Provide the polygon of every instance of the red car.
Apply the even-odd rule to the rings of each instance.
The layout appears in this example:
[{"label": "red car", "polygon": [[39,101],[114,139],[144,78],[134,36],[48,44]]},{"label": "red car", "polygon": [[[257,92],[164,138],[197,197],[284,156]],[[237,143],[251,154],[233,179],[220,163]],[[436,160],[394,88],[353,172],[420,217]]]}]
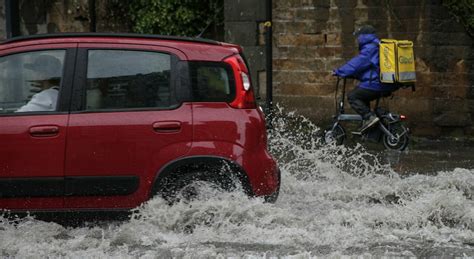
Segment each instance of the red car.
[{"label": "red car", "polygon": [[0,209],[15,211],[34,211],[129,210],[157,195],[172,199],[186,186],[197,180],[210,182],[228,190],[240,186],[250,196],[264,197],[268,201],[275,201],[278,195],[280,181],[279,168],[267,149],[267,139],[264,115],[256,103],[247,66],[240,46],[207,40],[149,35],[122,34],[56,34],[19,37],[0,43]]}]

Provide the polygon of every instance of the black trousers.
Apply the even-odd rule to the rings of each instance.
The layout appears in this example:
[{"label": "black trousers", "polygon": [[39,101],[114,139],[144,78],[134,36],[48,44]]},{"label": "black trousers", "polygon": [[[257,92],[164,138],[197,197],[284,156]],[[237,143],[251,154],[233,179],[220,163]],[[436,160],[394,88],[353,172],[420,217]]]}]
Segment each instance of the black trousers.
[{"label": "black trousers", "polygon": [[379,98],[382,97],[390,96],[391,92],[389,91],[376,91],[358,87],[350,91],[347,98],[352,108],[365,119],[368,119],[372,113],[370,107],[370,102]]}]

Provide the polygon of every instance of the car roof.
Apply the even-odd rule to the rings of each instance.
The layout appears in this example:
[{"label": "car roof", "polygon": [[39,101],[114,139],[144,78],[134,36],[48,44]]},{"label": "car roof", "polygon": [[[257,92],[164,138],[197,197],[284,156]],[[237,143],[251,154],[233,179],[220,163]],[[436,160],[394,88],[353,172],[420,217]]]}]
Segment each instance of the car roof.
[{"label": "car roof", "polygon": [[215,45],[220,45],[220,42],[208,39],[202,38],[196,38],[176,36],[160,35],[146,34],[124,33],[78,33],[63,33],[45,34],[41,34],[21,36],[16,37],[4,40],[0,43],[2,44],[23,41],[27,40],[44,39],[64,38],[83,37],[103,37],[126,38],[133,38],[154,39],[167,40],[182,41],[199,43]]},{"label": "car roof", "polygon": [[[128,33],[55,33],[53,34],[40,34],[15,37],[0,42],[0,50],[33,44],[77,43],[115,43],[136,44],[144,44],[166,46],[175,48],[183,51],[190,60],[210,60],[221,59],[227,56],[243,52],[240,46],[233,44],[225,43],[203,38],[196,38],[175,36]],[[203,50],[211,48],[213,48],[213,55],[203,54]]]}]

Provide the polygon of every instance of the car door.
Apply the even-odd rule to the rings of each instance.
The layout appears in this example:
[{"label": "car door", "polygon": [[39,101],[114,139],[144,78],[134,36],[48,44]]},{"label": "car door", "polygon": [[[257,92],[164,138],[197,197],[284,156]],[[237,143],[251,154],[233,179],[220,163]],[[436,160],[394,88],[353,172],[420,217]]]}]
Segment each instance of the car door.
[{"label": "car door", "polygon": [[73,101],[73,109],[77,110],[71,113],[68,131],[65,172],[66,178],[66,193],[65,204],[67,208],[83,209],[131,208],[135,207],[148,198],[152,183],[159,169],[167,163],[186,154],[190,148],[192,136],[192,114],[191,105],[181,101],[182,94],[178,71],[184,55],[175,49],[163,47],[123,44],[84,44],[79,44],[78,59],[74,89],[75,94],[78,98]]},{"label": "car door", "polygon": [[68,103],[70,98],[71,84],[75,54],[77,44],[57,44],[37,45],[18,47],[0,51],[0,202],[0,209],[21,210],[38,210],[59,209],[63,208],[64,180],[64,164],[68,114]]}]

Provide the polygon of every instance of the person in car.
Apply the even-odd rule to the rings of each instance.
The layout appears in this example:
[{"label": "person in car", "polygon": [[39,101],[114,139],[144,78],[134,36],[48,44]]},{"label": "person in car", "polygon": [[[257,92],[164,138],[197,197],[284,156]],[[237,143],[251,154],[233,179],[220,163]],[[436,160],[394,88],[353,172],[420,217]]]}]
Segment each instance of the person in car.
[{"label": "person in car", "polygon": [[31,84],[40,89],[40,92],[34,94],[29,102],[20,108],[15,112],[24,112],[47,111],[55,111],[56,109],[57,102],[62,69],[61,62],[57,58],[50,55],[42,55],[37,57],[33,63],[25,64],[25,68],[31,70],[34,74],[34,80],[31,80]]},{"label": "person in car", "polygon": [[370,25],[364,25],[355,31],[354,34],[357,38],[359,46],[359,54],[343,65],[333,71],[333,75],[348,78],[354,78],[360,81],[359,85],[348,94],[348,100],[351,106],[356,112],[362,116],[363,120],[362,127],[358,130],[362,133],[377,123],[380,119],[370,110],[370,102],[384,96],[389,96],[394,89],[391,85],[381,83],[379,76],[380,67],[379,62],[379,45],[380,41],[376,34],[375,28]]}]

